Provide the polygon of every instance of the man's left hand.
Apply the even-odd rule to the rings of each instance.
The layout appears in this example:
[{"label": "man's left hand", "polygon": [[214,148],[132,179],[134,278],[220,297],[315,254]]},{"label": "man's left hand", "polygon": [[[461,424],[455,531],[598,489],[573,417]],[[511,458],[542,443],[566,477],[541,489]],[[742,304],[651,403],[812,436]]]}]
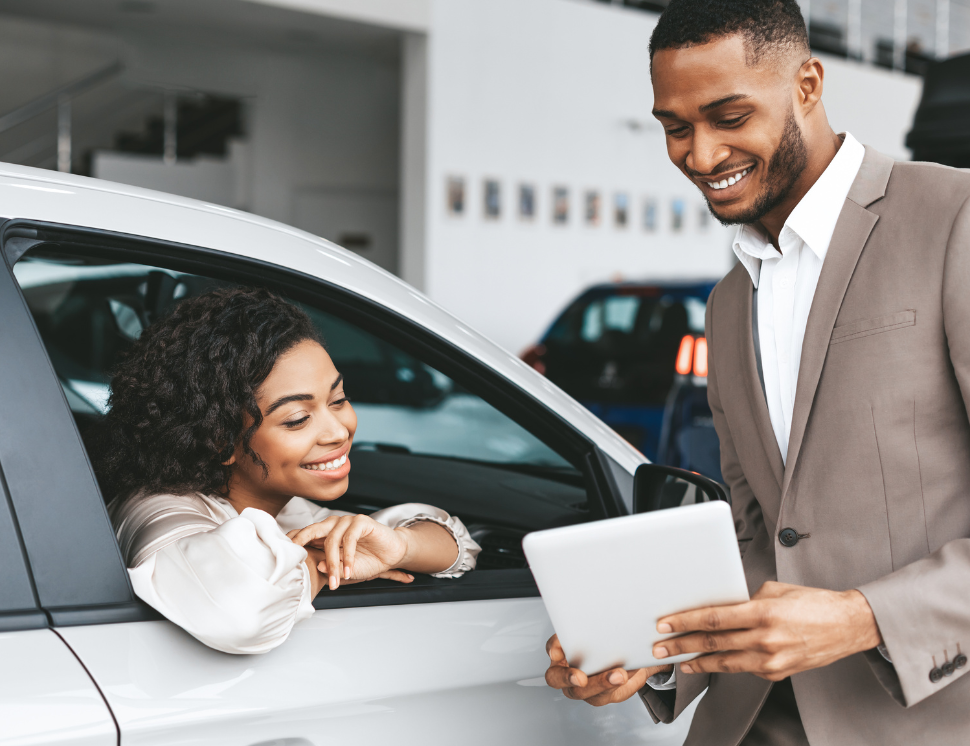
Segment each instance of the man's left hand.
[{"label": "man's left hand", "polygon": [[779,681],[799,672],[824,666],[855,653],[875,648],[882,640],[872,611],[863,594],[856,590],[838,592],[767,581],[748,602],[736,605],[704,608],[672,615],[659,620],[657,630],[662,633],[672,632],[684,635],[657,643],[654,648],[655,657],[664,658],[685,653],[702,653],[702,657],[680,664],[685,673],[731,673],[748,672],[772,681]]}]

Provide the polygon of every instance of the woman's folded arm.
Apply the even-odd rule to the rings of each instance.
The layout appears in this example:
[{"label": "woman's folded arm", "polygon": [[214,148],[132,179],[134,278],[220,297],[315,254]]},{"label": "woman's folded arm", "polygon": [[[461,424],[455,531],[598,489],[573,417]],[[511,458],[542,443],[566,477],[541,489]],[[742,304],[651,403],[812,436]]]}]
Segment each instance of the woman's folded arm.
[{"label": "woman's folded arm", "polygon": [[242,514],[210,530],[184,536],[153,553],[140,564],[129,571],[136,594],[170,620],[210,647],[229,653],[246,654],[267,652],[286,640],[295,623],[312,615],[313,609],[306,549],[290,542],[271,515],[248,507]]}]

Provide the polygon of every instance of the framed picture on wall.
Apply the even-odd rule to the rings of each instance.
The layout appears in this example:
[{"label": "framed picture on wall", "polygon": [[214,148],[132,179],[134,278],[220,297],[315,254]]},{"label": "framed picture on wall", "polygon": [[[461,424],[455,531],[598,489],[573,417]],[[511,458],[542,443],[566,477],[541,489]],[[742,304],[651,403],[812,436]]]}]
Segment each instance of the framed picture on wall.
[{"label": "framed picture on wall", "polygon": [[584,219],[587,226],[598,226],[600,222],[600,193],[595,190],[586,190],[584,197]]},{"label": "framed picture on wall", "polygon": [[552,219],[554,224],[561,225],[567,224],[569,220],[569,192],[568,187],[558,186],[553,188],[552,199]]},{"label": "framed picture on wall", "polygon": [[489,220],[498,220],[501,216],[501,191],[500,182],[496,179],[488,178],[484,180],[483,199],[484,217]]},{"label": "framed picture on wall", "polygon": [[712,215],[706,202],[699,205],[698,212],[698,228],[702,231],[706,231],[709,227]]},{"label": "framed picture on wall", "polygon": [[657,200],[651,197],[648,197],[643,199],[642,208],[642,226],[645,232],[654,232],[657,228]]},{"label": "framed picture on wall", "polygon": [[534,219],[536,212],[536,191],[534,185],[525,183],[520,183],[518,193],[518,210],[519,218],[525,221],[530,221]]},{"label": "framed picture on wall", "polygon": [[614,196],[613,210],[615,227],[621,229],[626,229],[629,222],[629,195],[625,192],[616,192]]},{"label": "framed picture on wall", "polygon": [[464,177],[456,176],[449,176],[446,180],[446,211],[449,216],[458,217],[464,215],[465,205],[465,181]]},{"label": "framed picture on wall", "polygon": [[679,198],[674,198],[671,203],[671,228],[674,232],[678,232],[682,231],[684,227],[685,211],[685,203],[683,199]]}]

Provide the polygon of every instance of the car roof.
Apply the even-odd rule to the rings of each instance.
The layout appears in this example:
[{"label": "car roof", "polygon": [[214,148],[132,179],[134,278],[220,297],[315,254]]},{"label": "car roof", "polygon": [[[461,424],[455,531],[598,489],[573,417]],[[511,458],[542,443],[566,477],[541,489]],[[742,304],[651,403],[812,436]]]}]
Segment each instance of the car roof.
[{"label": "car roof", "polygon": [[325,280],[373,301],[412,320],[476,358],[549,407],[592,440],[631,473],[646,458],[582,406],[511,353],[492,342],[402,280],[362,258],[326,240],[278,222],[222,206],[130,186],[74,175],[0,163],[0,216],[92,228],[196,246],[271,263]]}]

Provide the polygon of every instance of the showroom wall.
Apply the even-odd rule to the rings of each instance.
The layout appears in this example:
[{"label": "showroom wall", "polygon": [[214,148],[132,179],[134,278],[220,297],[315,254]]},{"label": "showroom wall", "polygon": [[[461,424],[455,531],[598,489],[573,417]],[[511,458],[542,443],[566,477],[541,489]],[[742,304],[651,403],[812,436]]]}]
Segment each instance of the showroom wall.
[{"label": "showroom wall", "polygon": [[[437,0],[433,7],[429,59],[427,224],[423,287],[434,299],[514,352],[535,341],[565,303],[587,285],[611,279],[718,278],[732,265],[731,231],[708,219],[701,196],[667,160],[662,130],[651,116],[648,43],[656,15],[577,0]],[[901,143],[920,92],[920,80],[835,59],[827,60],[826,102],[833,125],[897,157],[908,157]],[[536,212],[530,220],[519,217],[518,192],[521,184],[534,188]],[[554,222],[552,202],[556,188],[566,189],[569,215],[564,222]],[[615,194],[626,195],[629,213],[626,226],[618,226],[613,214]],[[598,193],[600,214],[596,225],[584,219],[588,192]],[[458,201],[463,183],[464,209],[459,215],[448,201]],[[859,106],[859,92],[866,91],[866,106]],[[653,209],[653,229],[644,225]]]}]

